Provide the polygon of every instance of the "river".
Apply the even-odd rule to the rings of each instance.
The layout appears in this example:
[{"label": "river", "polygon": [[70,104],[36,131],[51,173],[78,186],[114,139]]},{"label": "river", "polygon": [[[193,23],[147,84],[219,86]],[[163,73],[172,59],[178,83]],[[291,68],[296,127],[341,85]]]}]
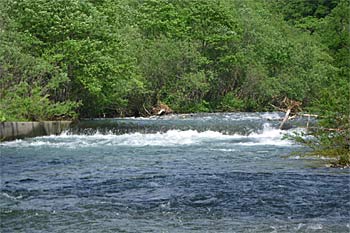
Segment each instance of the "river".
[{"label": "river", "polygon": [[39,137],[0,143],[1,156],[0,223],[0,232],[350,232],[350,169],[328,168],[326,159],[310,157],[306,159],[296,152],[307,149],[284,138],[285,134],[301,130],[296,128],[284,131],[278,130],[279,121],[273,121],[283,115],[277,113],[218,113],[212,114],[173,115],[156,118],[133,118],[84,120],[68,131],[60,135]]}]

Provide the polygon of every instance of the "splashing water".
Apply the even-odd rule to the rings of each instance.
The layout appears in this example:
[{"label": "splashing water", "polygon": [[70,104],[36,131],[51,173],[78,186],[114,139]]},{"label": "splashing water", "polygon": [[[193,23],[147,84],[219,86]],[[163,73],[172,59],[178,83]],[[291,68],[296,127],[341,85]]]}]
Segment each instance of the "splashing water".
[{"label": "splashing water", "polygon": [[58,136],[47,136],[24,140],[19,140],[3,143],[2,146],[13,147],[33,147],[37,146],[60,147],[66,147],[70,148],[85,147],[114,146],[156,146],[169,147],[185,145],[192,145],[201,144],[212,141],[219,142],[235,143],[240,139],[248,142],[240,142],[239,145],[281,145],[279,146],[291,145],[291,141],[281,139],[286,132],[272,128],[267,122],[261,131],[247,135],[234,134],[232,135],[214,131],[206,131],[200,132],[196,130],[169,130],[165,132],[149,133],[133,133],[118,135],[108,132],[104,134],[97,132],[91,135],[81,135],[65,132]]},{"label": "splashing water", "polygon": [[141,118],[85,120],[61,135],[32,138],[0,143],[1,156],[0,227],[2,232],[196,232],[349,232],[350,205],[349,170],[333,169],[323,166],[327,161],[320,159],[307,159],[300,156],[287,156],[293,152],[306,149],[284,139],[284,135],[300,129],[294,128],[288,131],[278,130],[281,113],[222,113],[215,114],[175,115],[149,119]]}]

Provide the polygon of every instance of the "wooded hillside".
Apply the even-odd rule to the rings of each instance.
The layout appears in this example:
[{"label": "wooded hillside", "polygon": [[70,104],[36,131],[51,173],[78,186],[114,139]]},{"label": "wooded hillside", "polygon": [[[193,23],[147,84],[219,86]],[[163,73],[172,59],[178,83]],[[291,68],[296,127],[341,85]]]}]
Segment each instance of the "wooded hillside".
[{"label": "wooded hillside", "polygon": [[134,116],[147,115],[158,103],[164,103],[177,112],[238,111],[258,111],[273,110],[272,105],[278,106],[285,97],[302,103],[302,107],[310,109],[314,112],[335,116],[334,120],[344,121],[349,111],[349,47],[350,43],[349,28],[349,0],[330,1],[284,0],[269,1],[207,0],[124,0],[116,1],[74,0],[68,1],[46,0],[1,0],[0,25],[0,120],[32,120],[111,116]]}]

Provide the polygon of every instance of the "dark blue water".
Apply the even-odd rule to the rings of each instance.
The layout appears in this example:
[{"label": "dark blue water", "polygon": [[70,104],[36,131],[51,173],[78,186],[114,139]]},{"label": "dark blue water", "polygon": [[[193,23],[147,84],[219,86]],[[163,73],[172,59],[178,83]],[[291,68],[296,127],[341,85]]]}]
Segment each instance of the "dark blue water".
[{"label": "dark blue water", "polygon": [[278,130],[278,122],[272,120],[281,117],[276,113],[227,113],[172,116],[152,119],[116,119],[83,121],[68,132],[58,136],[41,137],[0,143],[1,152],[0,227],[1,232],[350,232],[350,169],[328,168],[326,158],[306,158],[290,153],[306,149],[282,138],[284,134],[299,129],[295,128],[287,131]]}]

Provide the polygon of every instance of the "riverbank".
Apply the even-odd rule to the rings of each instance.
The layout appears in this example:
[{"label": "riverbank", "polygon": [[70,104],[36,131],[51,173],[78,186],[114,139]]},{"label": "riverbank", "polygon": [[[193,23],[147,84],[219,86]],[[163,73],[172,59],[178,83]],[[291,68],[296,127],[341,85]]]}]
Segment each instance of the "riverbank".
[{"label": "riverbank", "polygon": [[63,131],[67,129],[72,123],[72,121],[44,121],[40,122],[0,122],[0,141],[3,141],[19,139],[27,137],[32,137],[50,135],[54,135],[59,134]]}]

